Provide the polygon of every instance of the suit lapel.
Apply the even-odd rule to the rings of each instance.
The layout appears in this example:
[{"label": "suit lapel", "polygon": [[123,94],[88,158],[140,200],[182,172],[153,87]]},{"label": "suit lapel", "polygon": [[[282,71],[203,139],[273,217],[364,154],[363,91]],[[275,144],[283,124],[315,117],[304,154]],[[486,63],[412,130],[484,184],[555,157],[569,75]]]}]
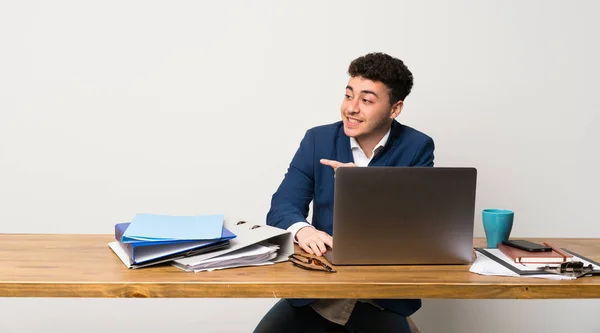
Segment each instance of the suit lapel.
[{"label": "suit lapel", "polygon": [[336,153],[334,159],[338,161],[343,163],[354,162],[354,161],[350,146],[350,140],[348,136],[344,132],[343,124],[339,128],[336,140]]},{"label": "suit lapel", "polygon": [[375,158],[371,161],[370,166],[388,166],[388,161],[392,155],[390,152],[394,150],[399,141],[400,136],[402,129],[401,124],[394,119],[391,128],[390,135],[384,149],[379,152]]}]

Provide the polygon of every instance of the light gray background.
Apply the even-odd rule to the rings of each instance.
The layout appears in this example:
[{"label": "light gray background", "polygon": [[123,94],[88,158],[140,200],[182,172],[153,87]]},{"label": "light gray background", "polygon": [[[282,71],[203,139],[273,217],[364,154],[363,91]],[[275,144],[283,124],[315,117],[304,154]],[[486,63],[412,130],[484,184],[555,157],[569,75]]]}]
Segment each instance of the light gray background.
[{"label": "light gray background", "polygon": [[[436,166],[476,166],[479,171],[477,211],[487,207],[508,208],[517,212],[512,236],[569,237],[600,237],[600,226],[597,222],[598,156],[598,102],[600,3],[595,1],[97,1],[0,1],[0,233],[112,233],[114,224],[128,220],[138,212],[189,214],[224,213],[227,218],[264,222],[271,196],[280,182],[306,128],[337,120],[347,78],[346,67],[352,59],[372,51],[383,51],[403,59],[415,75],[415,86],[398,120],[428,133],[436,140]],[[249,332],[275,299],[150,299],[0,299],[0,332],[159,332],[176,329],[188,332]],[[487,301],[425,300],[423,309],[414,316],[423,332],[563,332],[575,327],[582,332],[600,332],[598,300],[493,300]],[[475,236],[483,236],[479,212],[475,221]]]}]

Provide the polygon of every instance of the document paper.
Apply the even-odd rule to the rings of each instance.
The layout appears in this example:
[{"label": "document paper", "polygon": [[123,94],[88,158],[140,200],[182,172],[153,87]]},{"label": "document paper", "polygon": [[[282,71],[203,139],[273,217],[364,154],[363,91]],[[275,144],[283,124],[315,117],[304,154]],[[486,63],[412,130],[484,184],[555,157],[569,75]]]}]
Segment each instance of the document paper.
[{"label": "document paper", "polygon": [[279,249],[278,245],[266,243],[262,243],[260,244],[256,244],[219,256],[208,259],[200,260],[193,260],[193,257],[188,257],[185,264],[175,261],[173,266],[189,272],[197,272],[247,266],[269,265],[274,263],[271,260],[275,258]]}]

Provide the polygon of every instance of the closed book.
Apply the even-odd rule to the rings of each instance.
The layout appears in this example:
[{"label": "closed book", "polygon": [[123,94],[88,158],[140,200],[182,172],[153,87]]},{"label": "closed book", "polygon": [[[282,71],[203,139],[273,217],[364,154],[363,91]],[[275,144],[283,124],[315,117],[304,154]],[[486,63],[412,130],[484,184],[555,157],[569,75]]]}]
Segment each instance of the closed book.
[{"label": "closed book", "polygon": [[535,252],[531,252],[519,249],[500,243],[498,245],[498,249],[517,263],[530,264],[546,264],[561,263],[571,261],[573,256],[561,250],[546,243],[544,245],[551,247],[553,251]]}]

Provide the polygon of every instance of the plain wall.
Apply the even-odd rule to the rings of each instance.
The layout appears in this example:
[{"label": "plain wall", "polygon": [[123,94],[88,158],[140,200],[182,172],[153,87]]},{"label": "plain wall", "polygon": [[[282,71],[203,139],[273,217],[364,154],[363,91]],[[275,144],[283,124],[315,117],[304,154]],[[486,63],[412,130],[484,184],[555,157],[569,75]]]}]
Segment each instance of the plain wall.
[{"label": "plain wall", "polygon": [[[224,213],[227,219],[244,219],[264,224],[270,201],[306,129],[338,120],[350,60],[369,52],[382,51],[403,59],[414,74],[415,85],[398,120],[427,133],[436,141],[436,166],[475,166],[479,172],[474,236],[483,236],[480,214],[482,208],[511,208],[516,213],[512,237],[600,237],[600,227],[592,210],[598,199],[598,100],[600,3],[596,1],[233,1],[4,1],[0,1],[0,233],[111,233],[115,223],[127,221],[137,213],[192,214]],[[0,299],[0,332],[160,332],[171,329],[202,332],[250,332],[275,299]],[[600,331],[599,300],[425,300],[423,309],[414,316],[422,332],[527,332]]]}]

